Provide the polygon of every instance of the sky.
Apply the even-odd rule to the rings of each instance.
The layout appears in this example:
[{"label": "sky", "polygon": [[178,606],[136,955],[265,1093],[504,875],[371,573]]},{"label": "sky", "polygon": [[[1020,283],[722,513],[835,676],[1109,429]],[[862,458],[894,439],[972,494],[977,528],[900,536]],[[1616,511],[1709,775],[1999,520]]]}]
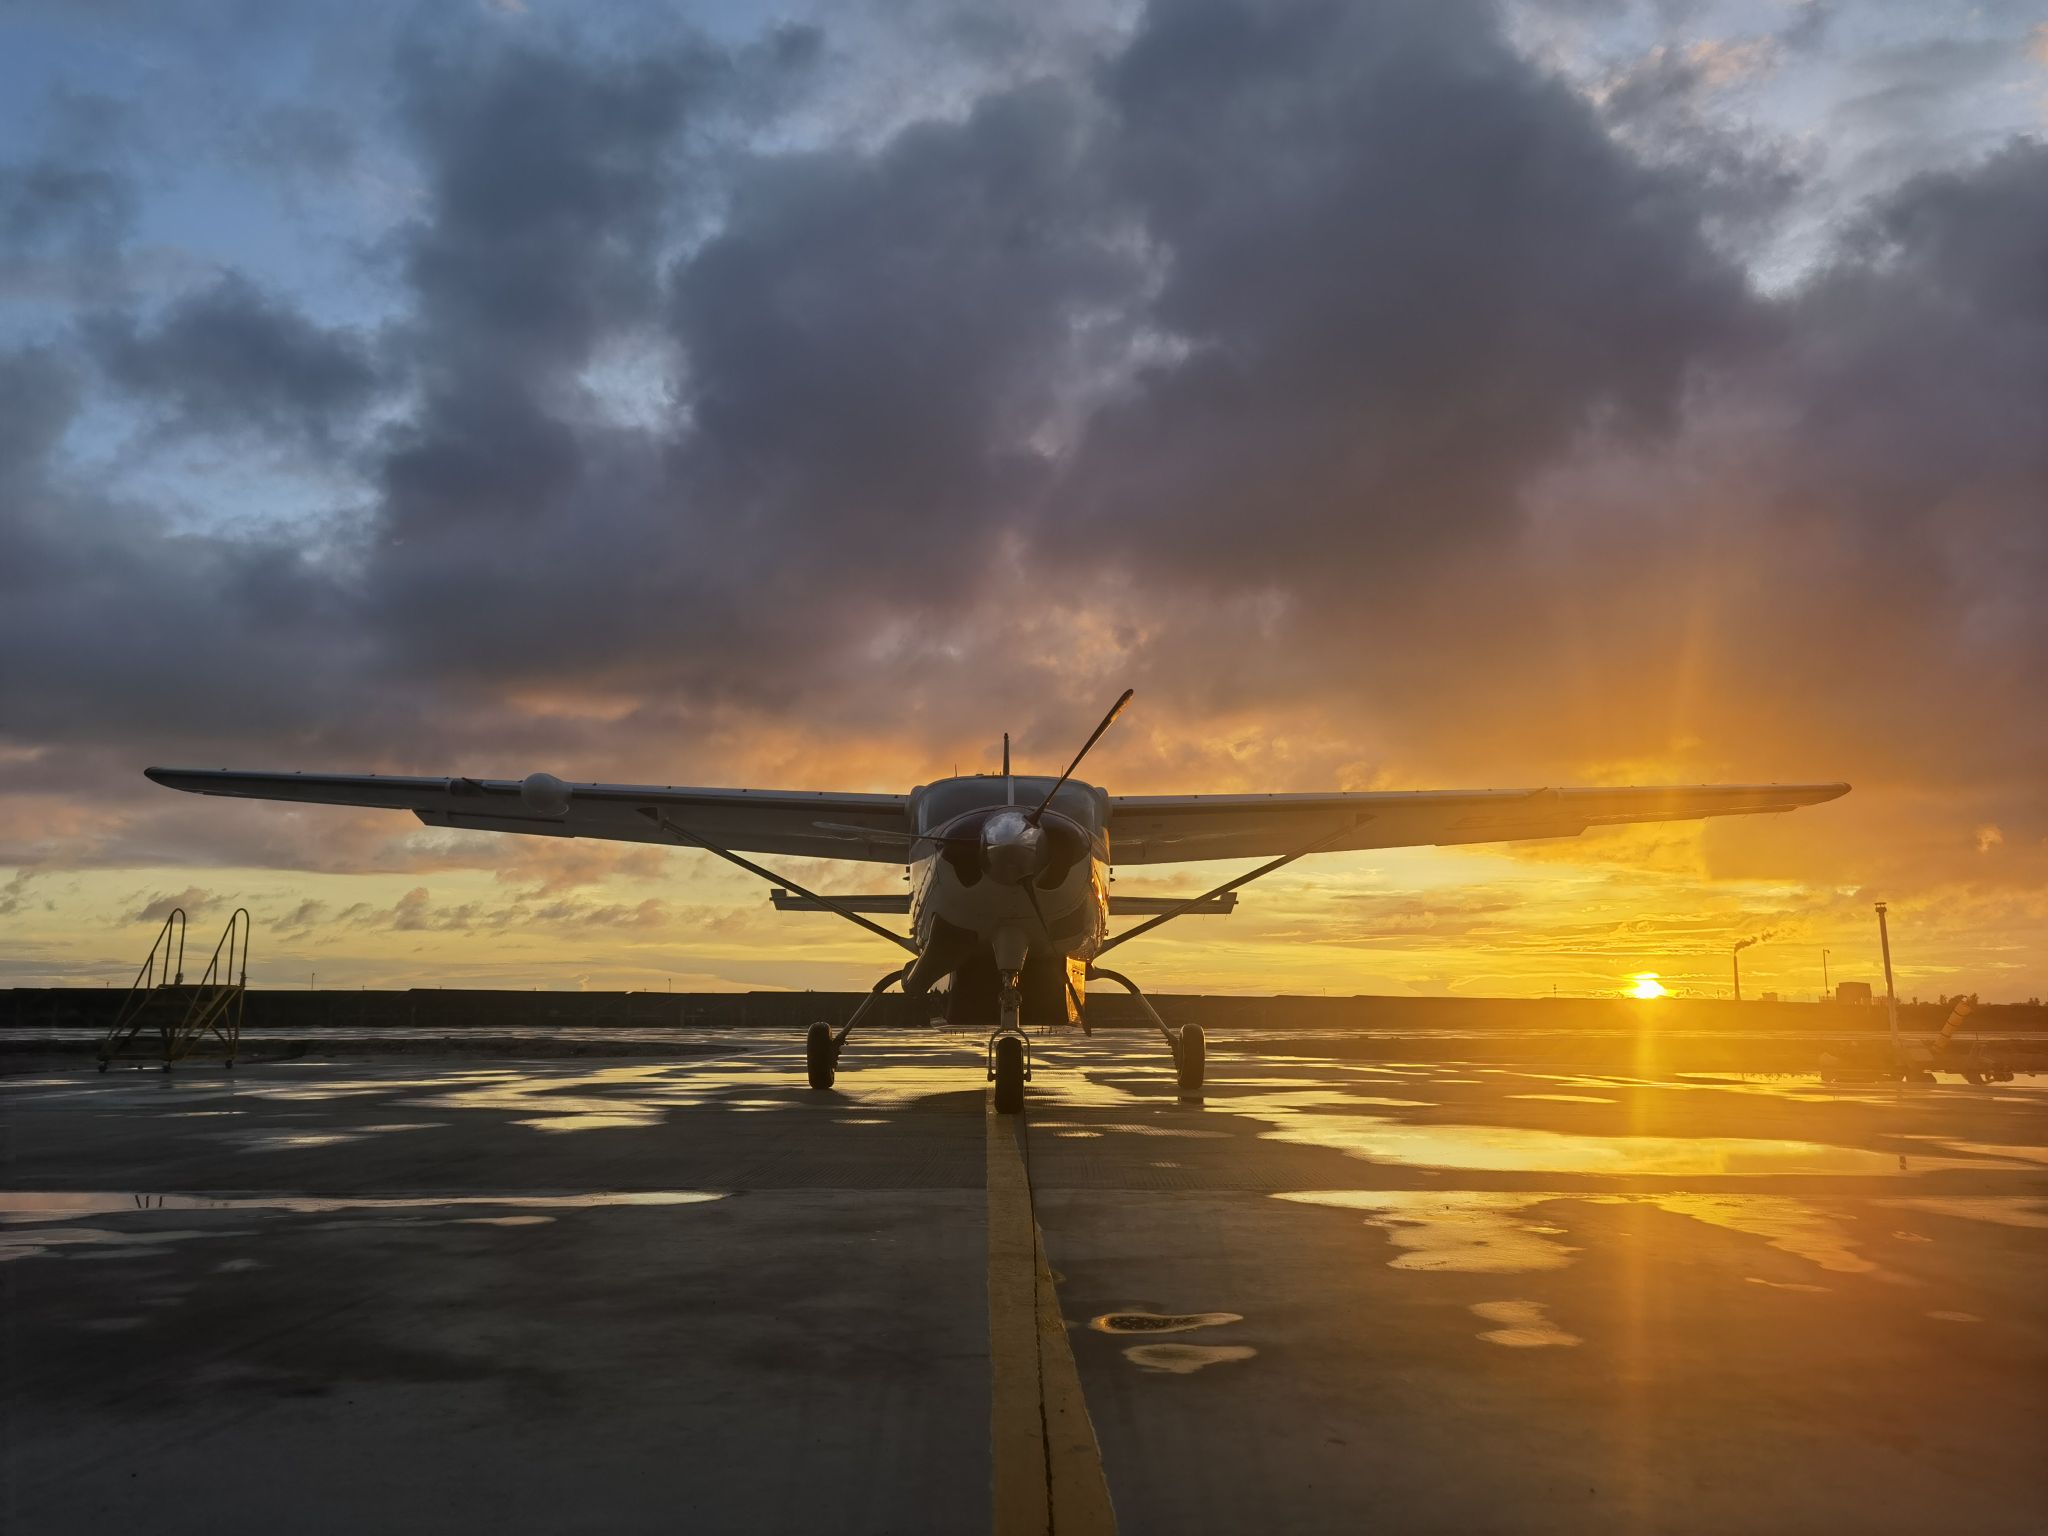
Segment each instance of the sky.
[{"label": "sky", "polygon": [[[1022,765],[1055,772],[1123,686],[1138,700],[1088,762],[1112,793],[1849,780],[1848,798],[1787,816],[1611,832],[1566,842],[1312,858],[1246,890],[1236,916],[1183,920],[1125,952],[1159,990],[1612,996],[1649,972],[1678,994],[1720,996],[1742,939],[1745,989],[1812,997],[1828,978],[1881,981],[1872,903],[1888,900],[1902,995],[2048,994],[2048,30],[2035,3],[1219,0],[994,7],[929,0],[800,5],[16,0],[0,30],[0,985],[124,984],[172,904],[210,937],[237,905],[255,914],[251,981],[272,986],[861,987],[894,964],[887,947],[826,915],[773,915],[758,883],[696,852],[427,830],[395,814],[198,800],[147,784],[146,764],[892,791],[995,764],[1007,729]],[[1235,868],[1133,868],[1119,892],[1198,892]],[[831,891],[886,889],[870,866],[792,866]]]}]

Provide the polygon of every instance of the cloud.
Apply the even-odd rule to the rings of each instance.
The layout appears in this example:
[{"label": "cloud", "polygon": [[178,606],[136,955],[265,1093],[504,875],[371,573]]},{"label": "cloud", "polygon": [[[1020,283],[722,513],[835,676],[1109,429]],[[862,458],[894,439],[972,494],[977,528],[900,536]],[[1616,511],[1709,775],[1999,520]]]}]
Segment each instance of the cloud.
[{"label": "cloud", "polygon": [[379,375],[365,340],[346,329],[322,329],[239,274],[229,274],[172,304],[156,324],[144,330],[132,314],[106,313],[90,317],[85,326],[85,348],[113,388],[160,411],[165,428],[178,433],[255,434],[296,440],[308,446],[328,449],[372,399]]},{"label": "cloud", "polygon": [[123,919],[130,923],[159,923],[165,921],[174,910],[182,910],[188,918],[198,916],[220,903],[219,895],[195,886],[173,893],[153,893],[145,898],[138,894],[141,904]]},{"label": "cloud", "polygon": [[29,898],[27,892],[28,885],[35,873],[29,869],[18,869],[0,889],[0,917],[12,916],[22,911]]},{"label": "cloud", "polygon": [[133,185],[125,176],[99,165],[51,156],[0,166],[0,295],[11,297],[96,297],[119,283],[121,247],[134,222],[136,199]]}]

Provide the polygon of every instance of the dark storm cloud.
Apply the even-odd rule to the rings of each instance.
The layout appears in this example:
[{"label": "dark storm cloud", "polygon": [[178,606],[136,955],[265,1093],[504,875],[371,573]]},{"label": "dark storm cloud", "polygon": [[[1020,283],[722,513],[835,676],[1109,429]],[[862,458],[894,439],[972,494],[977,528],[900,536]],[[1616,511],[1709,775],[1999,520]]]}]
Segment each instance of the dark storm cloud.
[{"label": "dark storm cloud", "polygon": [[[1281,623],[1199,679],[1210,701],[1326,688],[1329,649],[1435,628],[1412,605],[1438,602],[1437,578],[1514,561],[1524,482],[1596,425],[1628,438],[1670,430],[1690,371],[1744,334],[1754,308],[1738,272],[1707,245],[1687,182],[1644,167],[1611,140],[1586,102],[1509,51],[1478,7],[1257,6],[1211,2],[1156,10],[1106,80],[1120,122],[1111,154],[1165,264],[1154,316],[1185,354],[1144,371],[1128,397],[1095,419],[1055,523],[1141,571],[1170,570],[1178,583],[1275,593]],[[1419,693],[1439,686],[1427,659],[1403,655],[1400,670]]]},{"label": "dark storm cloud", "polygon": [[1689,182],[1705,229],[1722,244],[1741,250],[1760,235],[1766,236],[1803,187],[1802,161],[1813,153],[1755,127],[1743,116],[1731,117],[1717,110],[1720,94],[1775,72],[1784,53],[1801,45],[1773,37],[1759,37],[1728,43],[1698,43],[1689,47],[1659,46],[1609,76],[1599,99],[1603,118],[1623,143],[1666,175]]},{"label": "dark storm cloud", "polygon": [[999,517],[1046,479],[1047,460],[1031,439],[1055,415],[1057,390],[1072,383],[1079,325],[1134,296],[1138,273],[1088,158],[1082,105],[1066,89],[1046,84],[985,98],[961,123],[914,125],[873,156],[843,154],[761,159],[741,176],[722,230],[677,273],[674,320],[690,366],[693,427],[685,470],[692,495],[815,576],[884,546],[907,583],[931,572],[934,561],[963,576],[981,567]]},{"label": "dark storm cloud", "polygon": [[367,340],[348,330],[322,328],[238,274],[229,274],[173,303],[154,325],[143,325],[132,314],[100,314],[87,321],[83,334],[88,352],[113,388],[159,412],[166,428],[178,433],[260,434],[326,447],[371,400],[379,380]]},{"label": "dark storm cloud", "polygon": [[[576,163],[575,192],[518,205],[543,230],[533,281],[608,297],[559,310],[548,341],[487,372],[463,370],[435,389],[385,465],[384,534],[372,580],[392,631],[446,665],[527,676],[680,686],[695,697],[783,695],[825,665],[840,641],[888,611],[965,604],[980,583],[1001,514],[1046,477],[1030,437],[1050,413],[1082,317],[1131,292],[1134,266],[1105,233],[1101,183],[1087,162],[1083,104],[1064,87],[1039,86],[984,99],[960,123],[915,125],[875,151],[753,156],[733,167],[718,230],[676,264],[666,313],[683,373],[663,421],[631,429],[579,423],[562,376],[647,301],[656,226],[646,208],[695,192],[663,149],[676,125],[641,105],[638,75],[579,80],[571,93],[628,102],[569,114],[607,124],[598,165]],[[459,359],[491,352],[495,324],[441,289],[439,262],[413,259],[425,339]],[[424,251],[447,249],[446,224],[487,218],[450,189],[416,236]],[[591,265],[562,277],[550,244],[558,225]],[[477,136],[468,124],[446,134],[456,168]],[[881,581],[844,582],[848,568],[889,573]],[[451,166],[435,178],[446,189],[463,180]]]},{"label": "dark storm cloud", "polygon": [[729,63],[723,54],[693,43],[645,56],[608,57],[520,45],[487,52],[421,43],[402,49],[397,67],[404,122],[426,172],[428,207],[399,238],[404,273],[417,298],[422,362],[433,371],[470,368],[536,372],[578,364],[600,335],[644,316],[656,291],[655,251],[669,221],[688,208],[687,170],[678,157],[682,125],[721,82]]}]

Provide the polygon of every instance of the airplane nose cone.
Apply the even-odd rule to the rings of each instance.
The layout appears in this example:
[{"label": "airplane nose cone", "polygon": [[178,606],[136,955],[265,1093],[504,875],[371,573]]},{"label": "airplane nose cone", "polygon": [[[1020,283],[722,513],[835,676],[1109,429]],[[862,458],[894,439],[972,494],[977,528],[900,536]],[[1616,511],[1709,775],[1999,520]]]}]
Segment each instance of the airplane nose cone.
[{"label": "airplane nose cone", "polygon": [[1032,879],[1044,865],[1046,851],[1045,834],[1042,828],[1031,824],[1022,811],[1003,811],[985,822],[982,837],[984,869],[990,878],[1001,884],[1018,885]]}]

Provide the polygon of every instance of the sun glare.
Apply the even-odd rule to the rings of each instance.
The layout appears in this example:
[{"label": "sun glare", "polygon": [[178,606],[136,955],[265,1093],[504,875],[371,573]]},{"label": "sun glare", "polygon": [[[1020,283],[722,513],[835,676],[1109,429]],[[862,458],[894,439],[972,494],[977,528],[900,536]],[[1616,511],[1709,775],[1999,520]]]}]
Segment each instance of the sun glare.
[{"label": "sun glare", "polygon": [[1632,978],[1634,984],[1627,995],[1639,999],[1648,1000],[1668,996],[1667,989],[1662,986],[1658,973],[1639,973]]}]

